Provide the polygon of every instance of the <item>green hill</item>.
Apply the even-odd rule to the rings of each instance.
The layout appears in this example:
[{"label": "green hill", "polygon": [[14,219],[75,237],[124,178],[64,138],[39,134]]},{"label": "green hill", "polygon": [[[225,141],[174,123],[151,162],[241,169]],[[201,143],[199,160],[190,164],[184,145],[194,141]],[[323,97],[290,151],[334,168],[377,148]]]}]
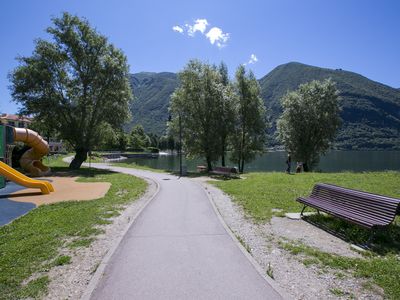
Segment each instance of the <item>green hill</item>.
[{"label": "green hill", "polygon": [[294,90],[301,84],[313,80],[322,80],[330,77],[336,84],[342,99],[342,113],[343,125],[337,137],[336,146],[343,149],[400,149],[400,94],[399,90],[368,79],[358,74],[339,69],[335,70],[315,67],[293,62],[277,67],[267,75],[259,80],[266,105],[272,112],[273,123],[278,118],[281,112],[280,99],[286,92]]},{"label": "green hill", "polygon": [[[275,123],[281,112],[280,99],[286,92],[294,90],[301,84],[313,80],[321,80],[329,78],[336,82],[342,101],[342,112],[343,124],[336,141],[336,147],[343,149],[400,149],[400,90],[382,84],[371,80],[358,74],[339,69],[335,70],[316,67],[293,62],[277,67],[265,76],[259,80],[263,98],[272,115],[272,134],[275,130]],[[129,130],[134,124],[142,124],[147,132],[161,134],[165,132],[170,96],[178,85],[178,79],[176,73],[150,73],[144,72],[131,75],[131,83],[136,99],[132,106],[133,122],[128,125]],[[278,145],[274,139],[271,144]]]},{"label": "green hill", "polygon": [[178,79],[176,73],[164,72],[160,73],[142,72],[141,73],[131,74],[130,81],[135,99],[131,107],[132,117],[132,122],[128,124],[126,129],[129,130],[136,124],[142,124],[146,132],[151,132],[160,135],[164,134],[169,114],[168,109],[170,96],[178,85]]}]

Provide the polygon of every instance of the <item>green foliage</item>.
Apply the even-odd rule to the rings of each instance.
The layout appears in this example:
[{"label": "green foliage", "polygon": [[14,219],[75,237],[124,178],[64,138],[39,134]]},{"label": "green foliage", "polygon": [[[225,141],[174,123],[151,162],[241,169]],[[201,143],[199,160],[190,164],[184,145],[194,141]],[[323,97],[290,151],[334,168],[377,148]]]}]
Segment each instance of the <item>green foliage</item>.
[{"label": "green foliage", "polygon": [[151,141],[150,137],[146,134],[142,125],[138,125],[134,126],[130,133],[129,138],[129,145],[131,149],[140,150],[142,150],[150,146],[151,142]]},{"label": "green foliage", "polygon": [[[58,253],[60,248],[69,246],[68,241],[72,239],[82,239],[88,242],[93,241],[96,235],[102,232],[99,228],[107,219],[114,215],[109,213],[122,210],[123,206],[129,203],[143,194],[146,188],[146,181],[132,176],[91,169],[82,169],[71,175],[84,177],[79,181],[102,182],[111,182],[111,188],[103,198],[90,201],[72,201],[40,206],[10,224],[0,228],[0,299],[18,299],[31,297],[36,298],[44,293],[48,283],[47,276],[29,282],[27,286],[22,285],[26,280],[38,272],[48,272],[52,261],[61,264],[67,263],[68,258],[64,257],[60,258]],[[67,168],[53,167],[53,171],[68,172]],[[60,160],[54,160],[52,166],[63,165]]]},{"label": "green foliage", "polygon": [[212,168],[211,164],[217,160],[221,152],[219,131],[217,130],[221,123],[221,103],[226,101],[228,87],[224,86],[221,81],[221,75],[215,68],[207,64],[202,63],[196,60],[192,60],[186,66],[183,71],[179,73],[180,85],[171,97],[171,111],[174,117],[170,124],[171,131],[178,133],[182,127],[183,136],[183,140],[186,152],[190,156],[203,156],[207,162],[208,169]]},{"label": "green foliage", "polygon": [[[20,299],[38,299],[43,298],[44,294],[45,289],[46,290],[50,280],[49,280],[48,276],[43,276],[38,278],[37,278],[30,281],[25,285],[21,288],[19,290],[16,294],[19,300]],[[8,298],[9,295],[5,294],[6,295],[0,295],[0,299],[16,299],[14,298]]]},{"label": "green foliage", "polygon": [[128,145],[129,141],[129,135],[125,133],[122,129],[116,129],[112,128],[108,123],[107,125],[103,126],[103,130],[101,132],[101,141],[98,147],[96,148],[99,150],[116,150],[125,151]]},{"label": "green foliage", "polygon": [[90,245],[94,240],[94,238],[80,238],[72,242],[68,245],[68,247],[73,249],[74,248],[86,247],[90,246]]},{"label": "green foliage", "polygon": [[71,262],[71,257],[69,256],[63,255],[58,257],[57,257],[54,262],[55,267],[56,266],[60,266],[68,264],[72,263]]},{"label": "green foliage", "polygon": [[236,120],[233,133],[231,136],[232,152],[231,156],[233,161],[238,163],[239,171],[243,173],[244,167],[244,163],[253,160],[256,154],[264,149],[266,126],[265,106],[260,96],[260,87],[253,73],[246,74],[246,69],[242,65],[237,68],[236,74],[235,89],[237,96],[235,99],[235,108]]},{"label": "green foliage", "polygon": [[[338,133],[335,143],[335,148],[346,149],[400,149],[399,129],[400,125],[400,119],[397,113],[400,109],[400,90],[378,83],[352,72],[315,67],[299,63],[288,63],[277,67],[265,76],[258,80],[261,87],[261,94],[270,117],[271,128],[269,132],[271,135],[276,133],[276,120],[280,117],[282,110],[280,99],[288,92],[296,90],[299,85],[315,80],[321,81],[330,78],[335,82],[338,89],[342,105],[341,117],[344,122]],[[165,132],[170,96],[178,85],[178,79],[175,73],[139,73],[131,75],[131,83],[137,100],[132,104],[133,123],[128,124],[129,128],[137,124],[142,124],[147,132],[152,132],[160,135]],[[280,145],[276,137],[268,141],[271,146]]]},{"label": "green foliage", "polygon": [[228,69],[225,63],[221,62],[221,63],[218,69],[221,79],[221,83],[225,88],[225,92],[221,98],[215,99],[220,101],[216,102],[219,112],[219,123],[217,128],[214,128],[218,131],[219,139],[219,144],[221,160],[221,165],[225,166],[226,162],[225,161],[226,153],[228,149],[229,137],[233,134],[234,129],[236,114],[235,108],[237,99],[234,93],[234,87],[230,84],[228,73]]},{"label": "green foliage", "polygon": [[307,171],[312,168],[318,163],[320,155],[326,153],[332,142],[341,123],[339,115],[340,110],[337,91],[334,83],[328,79],[323,82],[315,81],[300,85],[297,90],[286,94],[281,100],[283,112],[277,123],[278,133],[278,137],[288,151],[294,156],[295,160],[303,162],[304,170]]},{"label": "green foliage", "polygon": [[47,28],[47,33],[52,37],[53,41],[38,39],[32,57],[22,57],[18,59],[20,64],[11,75],[13,99],[22,106],[20,113],[27,115],[33,115],[50,129],[54,129],[59,133],[61,138],[69,142],[75,149],[77,153],[70,166],[74,168],[79,168],[82,162],[86,159],[88,150],[92,149],[101,142],[103,129],[107,126],[118,128],[129,118],[128,106],[132,96],[128,78],[129,74],[127,60],[124,54],[107,41],[107,39],[90,26],[88,22],[65,12],[61,18],[53,18],[53,27]]}]

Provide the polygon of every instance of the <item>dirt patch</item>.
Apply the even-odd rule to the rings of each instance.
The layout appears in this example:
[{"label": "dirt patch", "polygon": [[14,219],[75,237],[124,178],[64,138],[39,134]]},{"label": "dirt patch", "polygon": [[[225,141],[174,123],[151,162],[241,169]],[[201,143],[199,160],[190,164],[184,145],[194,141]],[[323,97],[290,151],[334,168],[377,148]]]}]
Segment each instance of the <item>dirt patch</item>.
[{"label": "dirt patch", "polygon": [[65,201],[72,201],[76,200],[81,201],[97,199],[104,197],[111,185],[109,182],[76,182],[78,177],[47,177],[42,179],[52,183],[55,191],[46,195],[42,194],[36,189],[27,188],[10,194],[7,198],[14,201],[21,202],[29,202],[38,205],[48,204]]}]

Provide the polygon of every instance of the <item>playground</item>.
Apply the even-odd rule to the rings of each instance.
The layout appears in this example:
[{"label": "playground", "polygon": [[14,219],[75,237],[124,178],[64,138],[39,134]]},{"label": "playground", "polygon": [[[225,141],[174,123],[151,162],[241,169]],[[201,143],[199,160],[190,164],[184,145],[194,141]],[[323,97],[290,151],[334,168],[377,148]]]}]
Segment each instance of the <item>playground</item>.
[{"label": "playground", "polygon": [[[78,177],[64,172],[51,174],[51,169],[43,164],[41,159],[48,154],[49,150],[47,142],[38,134],[33,130],[0,125],[0,158],[4,161],[0,161],[0,226],[6,224],[28,212],[39,205],[55,203],[65,201],[76,201],[91,200],[101,198],[106,194],[110,187],[110,183],[106,182],[87,183],[77,182]],[[31,147],[30,149],[25,152],[19,160],[20,166],[28,176],[18,171],[11,166],[11,157],[15,142],[21,142]]]},{"label": "playground", "polygon": [[[295,200],[298,195],[306,196],[316,182],[325,182],[398,197],[398,172],[365,173],[305,174],[290,176],[283,173],[248,173],[241,179],[220,180],[202,176],[182,178],[170,174],[102,164],[92,164],[92,168],[70,171],[60,158],[57,163],[39,158],[29,135],[42,144],[40,135],[25,129],[25,134],[15,134],[14,129],[3,127],[3,161],[0,166],[5,185],[0,191],[0,226],[0,234],[2,238],[0,264],[4,271],[0,276],[0,282],[7,282],[4,299],[35,298],[53,299],[58,298],[109,299],[113,294],[122,297],[133,292],[140,298],[161,290],[165,296],[177,297],[189,291],[208,298],[217,293],[225,298],[236,296],[260,298],[266,295],[272,299],[287,298],[286,293],[295,298],[329,298],[338,294],[359,298],[372,296],[378,299],[385,294],[396,297],[399,293],[397,284],[392,284],[398,269],[398,246],[399,233],[397,223],[390,227],[391,234],[377,238],[377,246],[368,251],[350,247],[349,243],[300,219],[284,218],[286,212],[299,212],[302,208]],[[364,243],[368,238],[369,232],[324,216],[315,221],[343,229],[352,243]],[[27,168],[10,166],[10,150],[16,138],[31,146],[30,155],[24,156]],[[374,287],[373,292],[363,287],[368,284]],[[377,268],[370,269],[372,262]]]}]

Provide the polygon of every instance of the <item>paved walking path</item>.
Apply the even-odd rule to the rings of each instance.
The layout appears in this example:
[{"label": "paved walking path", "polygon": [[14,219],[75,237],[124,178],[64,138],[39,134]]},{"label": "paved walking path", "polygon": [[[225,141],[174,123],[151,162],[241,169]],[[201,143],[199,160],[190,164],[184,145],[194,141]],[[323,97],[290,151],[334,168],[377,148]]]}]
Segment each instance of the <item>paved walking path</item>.
[{"label": "paved walking path", "polygon": [[272,287],[257,271],[226,231],[216,214],[203,188],[198,184],[187,178],[179,178],[166,174],[96,164],[96,167],[107,168],[120,172],[149,178],[159,183],[160,191],[148,205],[130,228],[107,265],[103,275],[92,295],[91,299],[252,299],[281,299],[280,295]]}]

